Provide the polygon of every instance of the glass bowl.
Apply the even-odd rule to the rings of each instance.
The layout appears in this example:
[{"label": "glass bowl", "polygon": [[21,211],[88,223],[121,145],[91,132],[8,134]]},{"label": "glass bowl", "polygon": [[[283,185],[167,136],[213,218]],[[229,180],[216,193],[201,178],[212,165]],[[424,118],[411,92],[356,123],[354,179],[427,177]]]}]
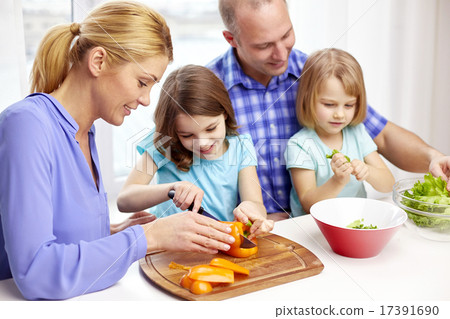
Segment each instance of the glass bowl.
[{"label": "glass bowl", "polygon": [[[435,204],[412,199],[404,195],[404,192],[411,189],[417,181],[424,182],[424,178],[407,178],[396,182],[393,189],[393,201],[408,214],[408,219],[405,224],[407,228],[417,233],[421,236],[430,240],[443,241],[450,241],[450,205]],[[419,207],[419,209],[410,207],[410,206]]]}]

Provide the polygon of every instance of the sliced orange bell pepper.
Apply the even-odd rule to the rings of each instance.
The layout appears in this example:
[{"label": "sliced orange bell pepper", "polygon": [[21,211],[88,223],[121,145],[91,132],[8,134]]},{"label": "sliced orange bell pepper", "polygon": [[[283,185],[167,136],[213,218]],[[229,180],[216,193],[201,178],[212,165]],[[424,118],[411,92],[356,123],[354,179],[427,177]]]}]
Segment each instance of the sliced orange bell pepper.
[{"label": "sliced orange bell pepper", "polygon": [[189,288],[191,292],[195,294],[202,294],[210,292],[213,289],[211,283],[209,282],[198,280],[194,280]]},{"label": "sliced orange bell pepper", "polygon": [[226,259],[220,258],[213,258],[210,263],[210,265],[223,268],[230,269],[235,272],[240,274],[249,275],[249,271],[248,269],[230,261]]},{"label": "sliced orange bell pepper", "polygon": [[[249,231],[250,227],[238,221],[232,222],[223,222],[230,226],[231,230],[230,235],[235,238],[235,242],[230,245],[230,249],[227,251],[223,251],[224,253],[229,255],[235,257],[241,258],[250,256],[257,253],[258,249],[257,246],[250,248],[240,248],[241,243],[241,239],[240,234],[244,236],[245,233]],[[255,243],[257,243],[256,237],[255,239],[251,240]]]},{"label": "sliced orange bell pepper", "polygon": [[188,289],[190,289],[191,286],[194,281],[193,280],[189,278],[189,277],[187,273],[183,275],[180,280],[180,285],[185,288]]},{"label": "sliced orange bell pepper", "polygon": [[234,283],[234,273],[231,269],[220,268],[208,265],[196,265],[198,266],[191,267],[188,273],[188,277],[193,280],[197,280],[210,282],[229,283]]},{"label": "sliced orange bell pepper", "polygon": [[178,264],[172,261],[169,265],[169,268],[174,269],[179,269],[188,270],[192,267],[183,266],[185,265]]}]

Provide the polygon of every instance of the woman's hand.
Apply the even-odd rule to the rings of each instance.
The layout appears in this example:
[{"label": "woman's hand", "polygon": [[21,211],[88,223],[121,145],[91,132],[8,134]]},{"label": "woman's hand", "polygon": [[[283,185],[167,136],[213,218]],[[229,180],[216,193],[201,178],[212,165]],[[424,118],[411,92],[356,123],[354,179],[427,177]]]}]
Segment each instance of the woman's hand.
[{"label": "woman's hand", "polygon": [[266,219],[267,214],[264,205],[260,203],[256,203],[251,201],[243,201],[235,208],[233,212],[235,219],[245,224],[250,220],[252,224],[248,238],[251,239],[261,234],[269,232],[273,229],[274,225],[274,221]]},{"label": "woman's hand", "polygon": [[228,234],[232,231],[229,226],[220,222],[193,212],[182,212],[166,217],[160,218],[148,224],[143,225],[147,242],[147,252],[151,252],[157,250],[180,251],[187,251],[214,254],[221,250],[226,251],[230,249],[230,244],[234,243],[234,238]]},{"label": "woman's hand", "polygon": [[332,169],[334,173],[334,175],[332,178],[336,179],[340,184],[346,184],[348,183],[350,179],[350,175],[352,174],[353,170],[352,164],[348,161],[342,153],[337,153],[333,155],[333,156],[330,163]]},{"label": "woman's hand", "polygon": [[201,205],[202,199],[204,194],[203,190],[191,183],[186,181],[181,181],[173,184],[173,190],[175,190],[175,194],[173,198],[174,204],[182,210],[188,209],[193,202],[194,204],[192,211],[195,213],[197,213]]},{"label": "woman's hand", "polygon": [[131,226],[141,224],[146,224],[155,220],[156,216],[152,214],[142,211],[134,213],[128,218],[124,221],[120,223],[116,224],[111,224],[110,227],[110,234],[114,234],[123,230]]},{"label": "woman's hand", "polygon": [[367,165],[363,162],[361,160],[355,159],[351,162],[352,169],[353,167],[352,175],[354,175],[358,181],[362,181],[367,180],[367,179],[369,176],[369,169]]}]

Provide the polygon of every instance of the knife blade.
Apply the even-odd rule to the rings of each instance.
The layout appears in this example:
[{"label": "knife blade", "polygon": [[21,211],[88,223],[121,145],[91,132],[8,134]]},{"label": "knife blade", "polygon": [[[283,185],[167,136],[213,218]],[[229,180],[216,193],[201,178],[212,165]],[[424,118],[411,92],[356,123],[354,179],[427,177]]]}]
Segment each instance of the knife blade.
[{"label": "knife blade", "polygon": [[[252,248],[256,246],[256,244],[241,234],[240,235],[241,241],[240,248]],[[197,213],[218,221],[220,221],[220,220],[216,218],[216,217],[209,213],[201,206],[200,207]],[[168,193],[168,197],[172,199],[174,198],[175,192],[174,190],[170,190]],[[193,202],[188,208],[188,210],[192,211],[194,204]]]}]

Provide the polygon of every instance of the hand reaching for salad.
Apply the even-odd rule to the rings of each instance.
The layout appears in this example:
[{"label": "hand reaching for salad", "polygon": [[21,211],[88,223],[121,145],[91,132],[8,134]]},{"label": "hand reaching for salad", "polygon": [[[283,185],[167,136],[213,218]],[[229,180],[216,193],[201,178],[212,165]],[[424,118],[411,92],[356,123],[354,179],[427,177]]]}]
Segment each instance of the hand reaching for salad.
[{"label": "hand reaching for salad", "polygon": [[450,190],[450,156],[442,156],[434,158],[430,163],[429,168],[429,170],[433,176],[437,177],[441,176],[440,177],[447,182],[447,186],[446,188],[449,192]]}]

